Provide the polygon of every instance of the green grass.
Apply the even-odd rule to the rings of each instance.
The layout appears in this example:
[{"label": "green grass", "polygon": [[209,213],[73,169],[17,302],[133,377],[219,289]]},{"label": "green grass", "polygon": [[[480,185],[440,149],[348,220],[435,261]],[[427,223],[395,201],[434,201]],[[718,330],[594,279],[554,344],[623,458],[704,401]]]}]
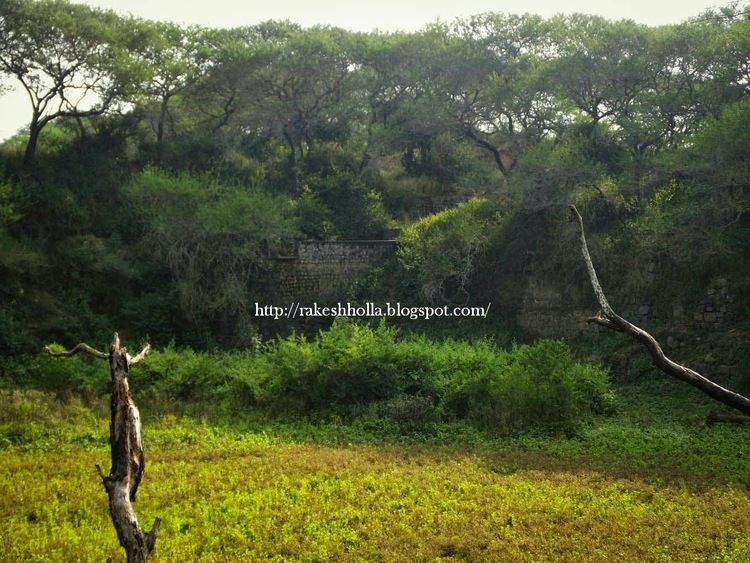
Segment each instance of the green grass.
[{"label": "green grass", "polygon": [[[158,412],[157,405],[143,405],[147,469],[135,509],[146,527],[158,516],[164,518],[155,561],[338,560],[399,561],[475,560],[660,561],[750,561],[750,429],[724,426],[707,427],[701,422],[711,404],[676,384],[666,381],[618,388],[618,413],[592,422],[573,438],[546,435],[492,436],[466,424],[438,423],[411,434],[383,419],[360,417],[347,424],[334,417],[327,419],[270,420],[254,412],[232,417],[213,412],[210,405],[186,405],[181,413]],[[107,461],[107,405],[103,399],[58,401],[53,395],[31,391],[4,391],[1,398],[6,407],[0,418],[0,560],[9,561],[123,560],[107,513],[106,496],[92,468]]]}]

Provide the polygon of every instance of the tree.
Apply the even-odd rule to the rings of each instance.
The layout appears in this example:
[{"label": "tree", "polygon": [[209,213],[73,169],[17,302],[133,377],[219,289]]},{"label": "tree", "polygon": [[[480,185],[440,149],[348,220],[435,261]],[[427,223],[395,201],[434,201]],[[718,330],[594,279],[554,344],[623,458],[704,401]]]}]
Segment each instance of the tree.
[{"label": "tree", "polygon": [[206,50],[211,53],[211,63],[206,65],[206,71],[192,88],[186,89],[185,96],[187,100],[185,106],[198,111],[200,115],[198,119],[204,127],[208,125],[213,134],[229,125],[232,118],[239,114],[243,119],[242,128],[253,128],[245,119],[254,117],[247,112],[256,96],[251,95],[253,79],[257,70],[263,63],[253,56],[253,48],[260,39],[254,28],[236,28],[234,29],[206,30],[203,35]]},{"label": "tree", "polygon": [[110,430],[111,466],[109,474],[105,475],[98,464],[96,468],[108,495],[110,515],[120,544],[126,552],[128,563],[145,563],[154,549],[160,525],[160,518],[156,518],[151,531],[147,533],[140,527],[131,503],[136,501],[137,490],[145,470],[145,462],[139,411],[130,396],[128,377],[129,368],[144,359],[150,350],[148,343],[137,356],[130,356],[125,348],[120,346],[119,335],[115,333],[108,355],[82,342],[69,351],[54,351],[46,346],[46,350],[52,357],[69,357],[79,353],[84,353],[98,359],[105,359],[109,361],[112,382]]},{"label": "tree", "polygon": [[241,141],[251,137],[258,137],[265,143],[276,134],[278,118],[269,107],[273,92],[268,88],[267,69],[274,55],[275,49],[286,43],[291,35],[302,32],[299,26],[286,22],[269,21],[254,26],[217,30],[205,30],[203,37],[207,49],[211,54],[211,63],[207,65],[206,72],[196,84],[185,92],[185,108],[197,111],[200,115],[197,121],[209,126],[212,133],[217,133],[223,129],[225,135]]},{"label": "tree", "polygon": [[601,17],[577,14],[569,17],[557,17],[551,21],[554,47],[558,57],[549,68],[548,80],[559,85],[558,95],[563,97],[571,107],[588,117],[595,125],[605,118],[613,118],[627,114],[636,98],[646,85],[645,55],[649,39],[646,27],[630,21],[611,22]]},{"label": "tree", "polygon": [[426,217],[408,227],[401,236],[398,253],[399,259],[405,270],[414,272],[419,284],[418,290],[421,297],[432,303],[445,303],[466,304],[470,298],[468,290],[471,278],[475,271],[477,258],[486,247],[494,229],[498,227],[501,218],[495,207],[486,199],[473,199],[446,210]]},{"label": "tree", "polygon": [[[464,94],[457,97],[458,107],[454,111],[461,131],[479,147],[491,154],[498,168],[507,179],[523,151],[558,128],[559,111],[544,75],[551,59],[549,23],[536,16],[509,16],[491,13],[473,17],[456,29],[477,52],[473,59],[474,65],[479,67],[474,73],[475,80],[463,82]],[[458,60],[454,66],[462,67]]]},{"label": "tree", "polygon": [[301,32],[290,34],[286,41],[278,45],[265,43],[258,54],[267,57],[268,64],[259,71],[259,78],[265,86],[267,94],[264,103],[267,114],[274,116],[275,126],[289,149],[290,160],[294,161],[297,155],[301,158],[305,157],[321,137],[346,136],[347,125],[353,117],[347,104],[352,98],[351,86],[356,64],[352,57],[349,45],[349,34],[341,29],[318,27]]},{"label": "tree", "polygon": [[733,58],[736,65],[736,73],[732,81],[740,90],[746,94],[750,92],[750,7],[745,7],[741,17],[735,17],[736,20],[728,31],[729,47],[729,51]]},{"label": "tree", "polygon": [[170,269],[184,314],[196,324],[206,323],[228,341],[238,343],[246,336],[241,329],[249,329],[252,306],[251,297],[266,255],[266,244],[273,245],[286,240],[296,231],[291,216],[290,202],[256,188],[222,185],[208,176],[172,175],[157,169],[149,168],[134,178],[126,190],[126,195],[146,226],[144,235],[148,254]]},{"label": "tree", "polygon": [[435,165],[431,152],[436,141],[443,135],[459,137],[452,111],[455,99],[463,95],[465,89],[462,85],[474,71],[465,42],[450,35],[446,26],[437,23],[416,34],[371,35],[362,54],[362,66],[366,96],[366,110],[369,117],[366,127],[367,137],[363,164],[365,164],[376,150],[381,153],[396,151],[402,152],[402,162],[407,171],[414,174],[429,172]]},{"label": "tree", "polygon": [[0,72],[13,76],[22,86],[28,95],[32,108],[24,159],[26,166],[34,160],[40,133],[50,122],[62,118],[82,119],[103,114],[113,105],[122,87],[117,65],[121,59],[117,53],[115,37],[119,20],[113,12],[105,12],[60,0],[43,0],[31,2],[23,0],[5,0],[0,7]]},{"label": "tree", "polygon": [[640,154],[647,149],[658,149],[676,145],[696,130],[707,115],[716,114],[717,109],[732,97],[729,75],[731,65],[726,56],[726,38],[722,29],[703,21],[693,21],[673,26],[667,26],[651,30],[648,51],[644,53],[645,61],[646,83],[626,114],[618,116],[617,123],[622,127],[624,140],[635,151]]},{"label": "tree", "polygon": [[152,125],[158,147],[162,145],[167,125],[171,118],[170,111],[170,104],[173,99],[199,80],[211,63],[210,50],[204,39],[207,32],[198,27],[183,28],[168,22],[154,22],[132,19],[130,23],[130,64],[136,76],[136,97],[140,96],[146,102],[155,101],[158,105]]}]

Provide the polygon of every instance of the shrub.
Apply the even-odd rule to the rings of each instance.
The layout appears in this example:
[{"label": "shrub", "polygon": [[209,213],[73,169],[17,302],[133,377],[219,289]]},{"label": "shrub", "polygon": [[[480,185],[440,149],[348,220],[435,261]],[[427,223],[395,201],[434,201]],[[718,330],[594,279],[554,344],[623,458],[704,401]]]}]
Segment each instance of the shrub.
[{"label": "shrub", "polygon": [[303,338],[293,337],[283,340],[267,354],[266,363],[268,370],[263,396],[272,402],[277,400],[294,402],[306,409],[318,409],[338,405],[363,404],[389,398],[400,392],[404,386],[403,372],[397,369],[398,359],[395,330],[381,324],[375,328],[339,319],[327,332],[321,332],[316,341],[310,342]]},{"label": "shrub", "polygon": [[404,269],[413,275],[418,285],[421,296],[429,302],[440,302],[449,301],[464,302],[468,296],[466,288],[473,273],[477,256],[487,245],[491,229],[499,227],[501,218],[494,206],[487,199],[473,199],[446,210],[426,217],[406,228],[401,236],[398,254]]},{"label": "shrub", "polygon": [[[577,362],[564,342],[545,340],[504,351],[486,339],[473,343],[449,340],[434,342],[421,335],[400,338],[396,330],[382,322],[375,327],[339,318],[328,331],[323,331],[312,341],[294,335],[253,352],[207,353],[168,346],[149,355],[133,373],[137,398],[172,406],[198,401],[226,411],[253,406],[277,413],[300,415],[323,413],[385,419],[403,429],[421,429],[433,423],[448,420],[464,420],[490,431],[508,433],[528,430],[573,432],[587,418],[606,409],[608,398],[608,375],[602,368]],[[109,380],[106,363],[82,357],[58,360],[41,356],[7,368],[0,381],[28,387],[107,393]]]},{"label": "shrub", "polygon": [[[51,391],[59,395],[67,395],[74,393],[86,396],[90,394],[100,394],[106,392],[109,376],[109,372],[105,362],[81,355],[70,358],[59,359],[50,357],[45,354],[33,355],[23,355],[12,357],[4,357],[0,366],[0,387],[11,388],[30,388]],[[50,346],[56,350],[65,349],[57,343]]]},{"label": "shrub", "polygon": [[424,395],[411,395],[402,393],[390,399],[373,404],[371,412],[375,417],[384,418],[391,420],[404,430],[421,430],[434,423],[439,422],[442,417],[439,409],[432,398]]},{"label": "shrub", "polygon": [[398,340],[396,331],[382,323],[375,328],[340,319],[313,343],[301,338],[290,338],[282,341],[263,358],[267,371],[263,377],[261,402],[306,411],[370,404],[374,407],[368,411],[400,422],[421,425],[436,418],[438,412],[455,419],[466,419],[482,427],[503,432],[511,432],[532,428],[548,431],[572,431],[592,414],[605,410],[608,394],[608,375],[602,368],[576,362],[566,344],[560,341],[542,341],[503,352],[487,340],[471,344],[448,340],[436,344],[423,337]]},{"label": "shrub", "polygon": [[[240,344],[252,336],[251,331],[242,330],[249,325],[254,279],[251,274],[264,265],[266,244],[277,245],[292,238],[297,232],[291,204],[286,198],[271,194],[261,188],[221,184],[210,175],[173,174],[154,168],[148,168],[132,179],[124,192],[139,218],[147,227],[142,250],[144,262],[149,263],[155,258],[158,263],[167,265],[173,279],[182,315],[201,328],[224,327],[219,333],[231,343]],[[230,322],[231,330],[225,329]]]},{"label": "shrub", "polygon": [[561,341],[541,340],[534,344],[516,347],[494,362],[472,367],[453,380],[446,394],[446,405],[457,417],[465,417],[487,428],[513,431],[530,428],[570,432],[591,414],[605,410],[608,396],[607,373],[599,367],[579,363],[574,360],[567,345]]}]

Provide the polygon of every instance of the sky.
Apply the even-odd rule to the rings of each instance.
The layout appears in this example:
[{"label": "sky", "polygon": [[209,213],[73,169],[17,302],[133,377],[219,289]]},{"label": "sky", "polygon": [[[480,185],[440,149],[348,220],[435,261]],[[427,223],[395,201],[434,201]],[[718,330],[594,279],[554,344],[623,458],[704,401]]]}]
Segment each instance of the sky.
[{"label": "sky", "polygon": [[[521,14],[532,13],[548,17],[560,13],[568,14],[576,12],[601,15],[610,19],[630,19],[652,26],[676,23],[697,15],[709,8],[725,4],[729,1],[692,0],[666,1],[642,0],[545,0],[370,0],[363,2],[340,0],[309,1],[293,0],[275,0],[260,2],[255,0],[87,0],[80,3],[153,20],[168,20],[183,24],[198,24],[211,27],[232,27],[254,24],[271,19],[288,19],[306,27],[318,24],[328,24],[356,31],[415,31],[437,20],[447,21],[489,11]],[[0,141],[8,138],[29,122],[30,106],[25,93],[20,88],[16,88],[0,97]],[[5,83],[14,84],[9,78]]]}]

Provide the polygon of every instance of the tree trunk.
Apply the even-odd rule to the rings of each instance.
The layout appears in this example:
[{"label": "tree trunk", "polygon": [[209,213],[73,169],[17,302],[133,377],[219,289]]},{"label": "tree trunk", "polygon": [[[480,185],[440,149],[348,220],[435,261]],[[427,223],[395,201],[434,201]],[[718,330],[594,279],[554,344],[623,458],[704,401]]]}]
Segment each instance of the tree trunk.
[{"label": "tree trunk", "polygon": [[154,548],[160,522],[157,518],[150,533],[146,533],[141,529],[132,506],[145,468],[139,411],[129,395],[128,371],[131,360],[124,349],[120,348],[119,336],[115,334],[109,353],[109,361],[112,381],[110,435],[111,457],[112,464],[109,476],[101,475],[104,487],[108,494],[110,513],[120,544],[126,551],[128,563],[145,563]]},{"label": "tree trunk", "polygon": [[154,549],[161,520],[157,517],[151,531],[147,533],[140,527],[132,505],[136,500],[136,494],[145,468],[139,411],[129,395],[128,371],[130,366],[143,359],[151,348],[147,345],[140,354],[131,358],[125,348],[120,348],[119,334],[115,333],[108,355],[94,349],[83,343],[68,351],[54,353],[47,349],[52,356],[71,356],[79,352],[83,352],[100,359],[108,359],[110,365],[112,385],[110,431],[111,467],[109,475],[104,475],[99,465],[95,466],[109,498],[109,511],[120,544],[125,550],[128,563],[145,563]]},{"label": "tree trunk", "polygon": [[29,139],[28,139],[24,155],[23,162],[24,166],[27,167],[34,163],[35,159],[39,136],[42,127],[39,124],[37,119],[33,119],[29,127]]},{"label": "tree trunk", "polygon": [[159,117],[157,123],[156,139],[158,147],[161,147],[163,140],[168,110],[169,97],[163,97],[161,102],[160,109]]},{"label": "tree trunk", "polygon": [[667,374],[687,383],[697,388],[717,401],[736,409],[746,415],[750,415],[750,399],[719,385],[693,370],[677,363],[666,356],[657,340],[649,333],[616,314],[610,305],[601,287],[592,261],[588,250],[582,218],[576,207],[571,204],[570,209],[578,223],[580,233],[581,251],[596,298],[601,308],[601,313],[595,317],[588,318],[586,322],[598,324],[607,328],[628,334],[645,346],[650,354],[656,367]]},{"label": "tree trunk", "polygon": [[285,124],[282,129],[284,138],[285,139],[290,150],[289,157],[289,164],[294,167],[296,160],[296,147],[288,130]]},{"label": "tree trunk", "polygon": [[467,126],[464,130],[467,137],[473,141],[478,146],[490,152],[492,155],[499,170],[507,181],[509,177],[510,172],[503,162],[501,153],[499,149],[475,133],[472,128]]},{"label": "tree trunk", "polygon": [[745,424],[750,422],[750,416],[726,413],[709,412],[706,421],[708,425],[719,423]]}]

